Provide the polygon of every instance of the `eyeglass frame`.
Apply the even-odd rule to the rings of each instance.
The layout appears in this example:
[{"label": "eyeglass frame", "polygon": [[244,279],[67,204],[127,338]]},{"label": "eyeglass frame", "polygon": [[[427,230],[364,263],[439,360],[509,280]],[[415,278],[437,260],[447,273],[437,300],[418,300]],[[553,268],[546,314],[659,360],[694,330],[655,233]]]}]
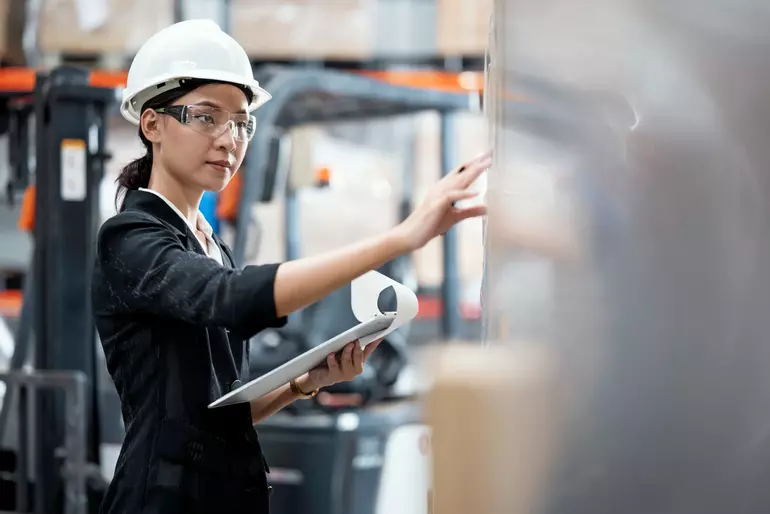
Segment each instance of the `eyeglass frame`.
[{"label": "eyeglass frame", "polygon": [[[159,114],[165,114],[170,116],[183,125],[191,125],[187,118],[189,107],[206,107],[228,113],[231,116],[228,121],[228,124],[233,121],[232,118],[233,113],[220,108],[209,105],[188,104],[184,105],[172,105],[164,107],[154,108],[153,110]],[[252,131],[250,136],[245,140],[238,139],[234,133],[235,129],[235,125],[233,123],[230,129],[232,137],[237,141],[242,142],[251,142],[257,130]],[[245,113],[236,113],[248,116],[250,123],[256,126],[256,116]],[[220,137],[224,131],[213,137],[214,138]]]}]

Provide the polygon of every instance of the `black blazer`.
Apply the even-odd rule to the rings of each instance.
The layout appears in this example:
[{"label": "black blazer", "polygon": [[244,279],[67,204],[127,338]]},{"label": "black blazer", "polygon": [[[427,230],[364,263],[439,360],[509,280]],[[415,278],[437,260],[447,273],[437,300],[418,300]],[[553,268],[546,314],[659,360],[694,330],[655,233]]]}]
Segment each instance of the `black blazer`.
[{"label": "black blazer", "polygon": [[121,399],[126,434],[114,476],[100,511],[105,514],[174,513],[250,514],[267,513],[269,493],[265,475],[267,469],[247,404],[209,410],[207,405],[248,379],[249,338],[264,328],[284,326],[286,319],[277,317],[273,291],[277,264],[235,269],[230,249],[218,238],[214,238],[222,251],[224,267],[207,256],[186,222],[158,196],[143,191],[128,191],[125,210],[104,223],[98,235],[97,256],[92,279],[92,297],[95,323],[103,345],[107,365]]}]

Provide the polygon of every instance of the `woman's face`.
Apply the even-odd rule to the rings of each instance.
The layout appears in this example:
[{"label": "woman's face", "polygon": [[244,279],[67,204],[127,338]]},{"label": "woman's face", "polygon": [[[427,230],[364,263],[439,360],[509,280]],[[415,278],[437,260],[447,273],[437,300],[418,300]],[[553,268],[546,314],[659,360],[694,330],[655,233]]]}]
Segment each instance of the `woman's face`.
[{"label": "woman's face", "polygon": [[213,129],[222,126],[217,124],[227,120],[228,113],[240,115],[241,119],[247,114],[248,103],[245,93],[236,87],[226,84],[208,84],[194,90],[174,102],[175,106],[196,106],[188,108],[188,116],[190,123],[185,124],[181,123],[171,115],[156,115],[155,159],[159,159],[163,169],[182,185],[194,189],[218,192],[224,188],[240,167],[248,145],[247,141],[236,139],[229,128],[225,130]]}]

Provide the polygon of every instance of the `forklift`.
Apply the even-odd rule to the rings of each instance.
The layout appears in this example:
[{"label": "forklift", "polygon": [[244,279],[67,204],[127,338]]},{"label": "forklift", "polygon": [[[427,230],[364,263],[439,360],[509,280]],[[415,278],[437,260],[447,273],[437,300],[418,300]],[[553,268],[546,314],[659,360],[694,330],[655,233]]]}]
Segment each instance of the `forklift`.
[{"label": "forklift", "polygon": [[0,90],[20,107],[8,114],[14,122],[7,127],[10,141],[34,141],[34,168],[27,150],[32,145],[18,144],[13,162],[14,186],[26,186],[34,211],[32,258],[23,277],[23,301],[14,336],[14,345],[9,370],[0,374],[5,389],[0,416],[1,487],[0,510],[19,512],[82,514],[96,512],[105,483],[100,472],[100,444],[107,432],[104,420],[120,421],[103,415],[100,405],[111,402],[119,406],[114,388],[105,389],[97,378],[107,371],[100,357],[100,347],[91,317],[88,279],[94,256],[93,244],[99,227],[98,192],[107,158],[105,145],[107,118],[117,101],[115,90],[119,77],[72,67],[60,67],[52,70],[4,69],[0,73]]}]

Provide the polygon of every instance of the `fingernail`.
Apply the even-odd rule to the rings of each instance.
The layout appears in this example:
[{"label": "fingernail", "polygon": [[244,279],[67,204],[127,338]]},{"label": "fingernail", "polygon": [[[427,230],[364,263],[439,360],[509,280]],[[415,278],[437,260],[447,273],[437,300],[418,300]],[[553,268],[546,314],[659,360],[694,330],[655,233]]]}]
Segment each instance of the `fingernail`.
[{"label": "fingernail", "polygon": [[459,168],[458,173],[459,173],[463,172],[466,168],[466,166],[464,165]]}]

